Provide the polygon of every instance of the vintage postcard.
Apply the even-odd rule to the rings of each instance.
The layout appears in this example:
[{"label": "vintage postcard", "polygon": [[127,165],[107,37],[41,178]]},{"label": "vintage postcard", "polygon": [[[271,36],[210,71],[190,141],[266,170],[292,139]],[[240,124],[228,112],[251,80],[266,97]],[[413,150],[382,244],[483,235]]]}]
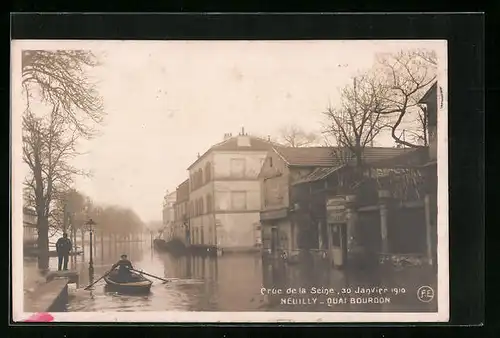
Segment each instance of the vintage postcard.
[{"label": "vintage postcard", "polygon": [[12,285],[14,321],[99,322],[440,322],[449,320],[447,104],[447,45],[445,40],[199,41],[12,41]]}]

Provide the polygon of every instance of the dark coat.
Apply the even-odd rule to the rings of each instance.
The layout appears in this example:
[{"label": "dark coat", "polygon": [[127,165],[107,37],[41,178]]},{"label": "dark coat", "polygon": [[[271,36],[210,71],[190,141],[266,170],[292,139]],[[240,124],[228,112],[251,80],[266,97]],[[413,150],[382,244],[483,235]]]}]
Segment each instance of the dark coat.
[{"label": "dark coat", "polygon": [[72,243],[70,239],[68,238],[60,237],[56,243],[56,249],[57,253],[62,254],[67,254],[71,251],[72,247]]},{"label": "dark coat", "polygon": [[119,272],[121,273],[125,272],[129,272],[130,269],[134,269],[133,268],[132,262],[127,259],[120,259],[119,261],[112,266],[112,270],[118,267]]}]

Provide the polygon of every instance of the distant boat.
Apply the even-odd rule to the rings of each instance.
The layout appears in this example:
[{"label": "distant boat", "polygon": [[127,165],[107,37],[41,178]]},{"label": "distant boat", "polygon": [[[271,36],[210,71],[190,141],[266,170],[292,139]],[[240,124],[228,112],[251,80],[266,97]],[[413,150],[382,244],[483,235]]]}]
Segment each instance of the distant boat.
[{"label": "distant boat", "polygon": [[114,271],[104,278],[107,285],[106,286],[107,291],[114,291],[119,293],[134,294],[145,294],[149,293],[153,282],[142,275],[131,271],[131,277],[129,281],[124,282],[118,280],[118,271]]}]

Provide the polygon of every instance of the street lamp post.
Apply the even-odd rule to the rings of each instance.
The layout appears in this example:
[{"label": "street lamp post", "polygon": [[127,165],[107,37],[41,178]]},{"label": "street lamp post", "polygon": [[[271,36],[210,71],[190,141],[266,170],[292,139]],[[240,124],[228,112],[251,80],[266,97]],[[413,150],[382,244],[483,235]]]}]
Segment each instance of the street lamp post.
[{"label": "street lamp post", "polygon": [[96,224],[92,219],[89,219],[88,223],[87,221],[87,224],[89,228],[89,244],[90,248],[89,267],[89,272],[92,273],[93,273],[94,268],[93,267],[93,228],[92,226]]}]

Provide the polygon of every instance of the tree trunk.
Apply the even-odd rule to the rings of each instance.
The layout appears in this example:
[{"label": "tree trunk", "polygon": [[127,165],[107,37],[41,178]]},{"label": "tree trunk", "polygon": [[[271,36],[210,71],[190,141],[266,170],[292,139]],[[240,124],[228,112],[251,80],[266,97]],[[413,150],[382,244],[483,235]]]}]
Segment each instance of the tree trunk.
[{"label": "tree trunk", "polygon": [[38,234],[37,246],[38,256],[38,268],[41,270],[49,270],[49,244],[48,229],[49,231],[48,222],[48,217],[38,216],[37,222]]}]

